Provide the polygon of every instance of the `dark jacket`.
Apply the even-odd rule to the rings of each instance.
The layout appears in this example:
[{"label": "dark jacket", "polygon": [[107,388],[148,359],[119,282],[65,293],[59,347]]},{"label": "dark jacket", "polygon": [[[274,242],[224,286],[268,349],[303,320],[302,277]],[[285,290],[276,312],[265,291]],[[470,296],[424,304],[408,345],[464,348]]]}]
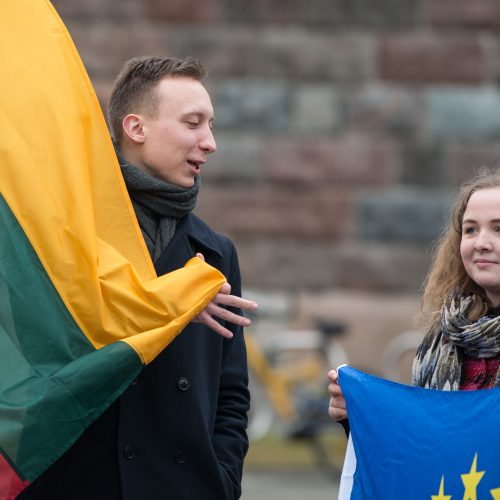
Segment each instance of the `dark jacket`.
[{"label": "dark jacket", "polygon": [[[19,498],[57,500],[226,500],[239,498],[243,462],[248,446],[246,428],[249,399],[245,345],[241,327],[227,325],[235,334],[233,339],[226,340],[202,325],[191,323],[141,374],[128,390],[86,431],[70,450],[24,492]],[[188,215],[179,224],[172,240],[156,264],[157,274],[161,275],[183,266],[197,252],[203,253],[207,262],[220,270],[231,285],[233,294],[240,294],[240,275],[236,252],[230,240],[213,232],[209,227],[194,215]]]}]

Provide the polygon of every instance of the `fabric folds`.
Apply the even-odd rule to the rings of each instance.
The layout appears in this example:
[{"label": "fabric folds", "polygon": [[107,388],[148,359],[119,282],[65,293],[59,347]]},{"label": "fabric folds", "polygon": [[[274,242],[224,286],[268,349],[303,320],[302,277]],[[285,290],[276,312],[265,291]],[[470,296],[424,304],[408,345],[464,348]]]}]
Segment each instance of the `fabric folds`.
[{"label": "fabric folds", "polygon": [[99,104],[71,38],[48,0],[18,0],[2,4],[0,19],[0,63],[3,71],[0,81],[0,242],[0,499],[13,498],[56,460],[135,378],[145,364],[150,363],[213,298],[226,278],[216,270],[195,257],[182,269],[158,278],[139,229]]}]

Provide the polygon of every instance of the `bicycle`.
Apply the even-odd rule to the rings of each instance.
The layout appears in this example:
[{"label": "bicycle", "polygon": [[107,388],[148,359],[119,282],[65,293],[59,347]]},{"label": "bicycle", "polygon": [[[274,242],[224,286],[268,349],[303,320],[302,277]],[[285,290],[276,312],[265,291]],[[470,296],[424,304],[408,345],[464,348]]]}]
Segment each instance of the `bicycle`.
[{"label": "bicycle", "polygon": [[401,383],[410,383],[410,378],[411,364],[415,355],[416,350],[421,343],[426,333],[421,330],[404,331],[395,336],[387,345],[384,351],[383,357],[384,361],[383,377]]},{"label": "bicycle", "polygon": [[255,335],[247,332],[246,337],[252,401],[248,431],[251,441],[255,441],[268,435],[277,428],[285,438],[304,441],[311,447],[316,466],[330,478],[337,480],[341,471],[345,449],[345,437],[340,427],[332,423],[328,416],[328,399],[326,372],[331,368],[347,362],[347,356],[339,339],[345,331],[345,324],[318,321],[317,330],[287,330],[277,335],[274,343],[269,343],[265,348],[261,345]]}]

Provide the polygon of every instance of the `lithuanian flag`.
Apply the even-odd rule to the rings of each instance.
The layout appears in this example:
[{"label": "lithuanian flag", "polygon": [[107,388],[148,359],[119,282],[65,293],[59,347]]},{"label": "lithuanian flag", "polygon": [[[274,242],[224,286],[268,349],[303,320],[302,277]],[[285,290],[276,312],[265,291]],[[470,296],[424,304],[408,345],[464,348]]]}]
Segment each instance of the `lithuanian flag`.
[{"label": "lithuanian flag", "polygon": [[2,2],[0,10],[0,229],[0,499],[12,499],[70,447],[83,431],[122,393],[144,367],[209,303],[225,280],[221,273],[195,258],[184,268],[165,276],[157,277],[137,224],[100,108],[87,74],[66,29],[48,0],[18,0]]}]

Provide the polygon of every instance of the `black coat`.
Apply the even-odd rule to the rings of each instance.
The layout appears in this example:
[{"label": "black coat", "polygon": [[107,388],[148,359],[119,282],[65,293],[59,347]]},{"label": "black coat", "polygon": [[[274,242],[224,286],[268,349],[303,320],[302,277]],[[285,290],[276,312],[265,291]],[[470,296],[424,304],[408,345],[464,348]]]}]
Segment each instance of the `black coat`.
[{"label": "black coat", "polygon": [[[226,500],[239,498],[243,462],[248,446],[246,428],[249,400],[245,344],[241,327],[227,325],[235,334],[233,339],[226,340],[202,325],[191,323],[141,374],[128,390],[86,431],[70,450],[24,492],[18,498],[52,500]],[[207,262],[220,270],[231,285],[233,294],[240,294],[240,275],[236,252],[230,240],[213,232],[209,227],[194,215],[189,215],[181,221],[172,240],[156,264],[157,274],[161,275],[183,266],[197,251],[203,253]]]}]

